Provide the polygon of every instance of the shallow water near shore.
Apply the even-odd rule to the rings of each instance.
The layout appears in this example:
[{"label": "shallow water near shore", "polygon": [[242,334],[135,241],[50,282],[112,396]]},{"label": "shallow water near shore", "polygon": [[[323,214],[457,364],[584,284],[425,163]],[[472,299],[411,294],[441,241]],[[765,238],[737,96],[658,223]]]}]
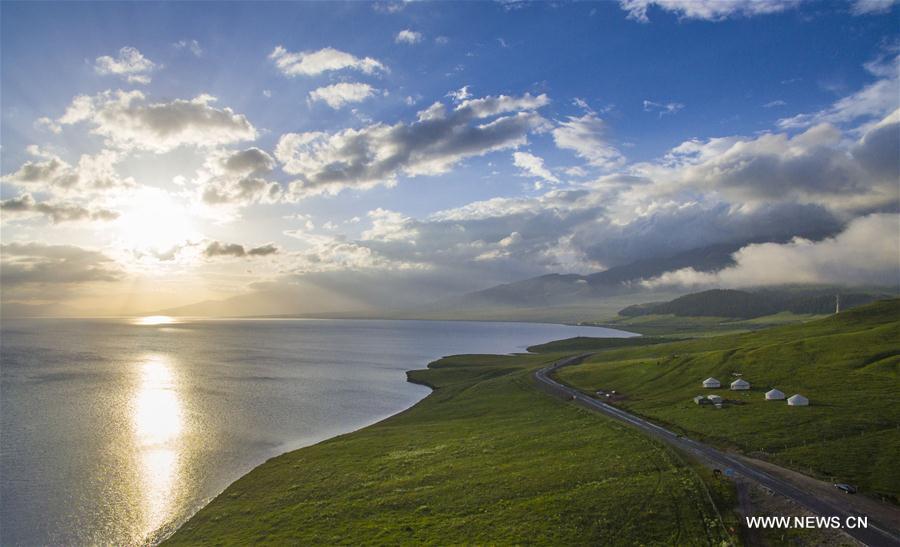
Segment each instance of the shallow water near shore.
[{"label": "shallow water near shore", "polygon": [[272,456],[368,425],[410,406],[430,391],[405,381],[405,371],[422,367],[440,356],[459,353],[505,353],[525,350],[528,345],[579,335],[620,336],[624,334],[598,328],[519,323],[347,320],[180,320],[153,318],[141,321],[126,319],[80,320],[3,320],[0,345],[0,411],[2,418],[0,457],[0,527],[3,545],[66,544],[138,544],[160,540],[235,479]]}]

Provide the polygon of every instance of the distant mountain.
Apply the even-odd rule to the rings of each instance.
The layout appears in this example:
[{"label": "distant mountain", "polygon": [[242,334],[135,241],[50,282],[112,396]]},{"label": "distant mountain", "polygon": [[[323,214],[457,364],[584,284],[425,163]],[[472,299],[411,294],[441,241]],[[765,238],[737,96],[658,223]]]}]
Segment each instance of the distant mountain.
[{"label": "distant mountain", "polygon": [[633,282],[658,276],[665,272],[690,267],[703,272],[716,271],[734,263],[731,254],[744,244],[722,244],[692,250],[661,258],[641,260],[628,264],[611,268],[602,272],[587,275],[569,274],[550,274],[501,285],[443,300],[431,305],[431,308],[447,310],[509,307],[516,308],[528,308],[565,305],[617,295],[636,292]]},{"label": "distant mountain", "polygon": [[626,307],[619,312],[620,316],[630,317],[648,315],[672,315],[686,317],[722,317],[747,319],[785,312],[800,314],[829,314],[835,311],[836,295],[840,294],[841,309],[848,309],[866,304],[879,299],[893,296],[882,292],[849,292],[845,290],[829,288],[761,289],[753,291],[715,289],[686,295],[667,302],[646,303]]}]

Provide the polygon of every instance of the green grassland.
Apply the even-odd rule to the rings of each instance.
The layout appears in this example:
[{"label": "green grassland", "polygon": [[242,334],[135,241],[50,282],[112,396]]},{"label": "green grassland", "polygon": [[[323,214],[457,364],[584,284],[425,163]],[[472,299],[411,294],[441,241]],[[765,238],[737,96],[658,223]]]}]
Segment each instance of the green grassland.
[{"label": "green grassland", "polygon": [[431,386],[436,390],[413,408],[370,427],[274,458],[231,485],[178,531],[167,544],[421,544],[505,544],[706,545],[737,541],[725,531],[739,526],[731,509],[736,501],[730,483],[713,481],[708,471],[693,466],[665,446],[615,422],[538,391],[530,374],[535,368],[560,358],[561,354],[503,356],[456,356],[438,361],[425,370],[410,372],[410,380]]},{"label": "green grassland", "polygon": [[787,312],[782,312],[777,314],[749,319],[742,319],[722,317],[689,317],[670,315],[648,315],[629,317],[620,316],[606,321],[590,323],[600,326],[624,330],[650,336],[658,336],[680,338],[690,337],[695,338],[747,332],[785,325],[805,322],[826,316],[800,315]]},{"label": "green grassland", "polygon": [[[617,405],[719,446],[731,447],[819,477],[858,484],[867,493],[897,502],[900,498],[900,468],[895,464],[900,447],[900,299],[879,302],[823,319],[751,332],[663,344],[628,347],[600,352],[584,364],[561,370],[558,378],[591,394],[598,389],[616,390],[625,396]],[[750,392],[701,389],[702,380],[712,375],[727,387],[737,371],[754,387]],[[811,400],[810,407],[788,407],[785,402],[765,401],[763,393],[774,386],[789,395],[799,392]],[[691,397],[712,392],[741,402],[719,409],[694,404]]]}]

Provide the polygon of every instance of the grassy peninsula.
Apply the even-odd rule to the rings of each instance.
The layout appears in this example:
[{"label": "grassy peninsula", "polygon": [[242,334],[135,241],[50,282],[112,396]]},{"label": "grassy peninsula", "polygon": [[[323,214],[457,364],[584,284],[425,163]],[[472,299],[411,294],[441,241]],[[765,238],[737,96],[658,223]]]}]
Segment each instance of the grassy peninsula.
[{"label": "grassy peninsula", "polygon": [[706,470],[691,466],[673,451],[631,429],[536,390],[530,372],[563,356],[559,353],[508,356],[466,355],[442,359],[423,370],[410,372],[410,379],[433,387],[435,391],[411,409],[373,426],[274,458],[237,481],[191,519],[168,541],[168,545],[269,543],[274,544],[472,544],[717,544],[731,539],[726,529],[736,528],[736,517],[727,509],[735,505],[730,485],[713,481]]}]

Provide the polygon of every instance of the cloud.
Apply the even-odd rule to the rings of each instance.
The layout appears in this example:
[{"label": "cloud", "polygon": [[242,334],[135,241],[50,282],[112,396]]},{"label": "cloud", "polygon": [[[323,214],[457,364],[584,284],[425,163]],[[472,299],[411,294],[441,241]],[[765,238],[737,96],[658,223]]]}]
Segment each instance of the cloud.
[{"label": "cloud", "polygon": [[625,163],[625,159],[617,149],[609,144],[605,139],[606,123],[593,112],[589,112],[579,117],[571,116],[565,121],[559,123],[552,133],[555,144],[558,148],[572,150],[580,157],[584,159],[592,166],[605,169],[621,166]]},{"label": "cloud", "polygon": [[387,71],[386,67],[380,62],[370,57],[358,58],[351,54],[330,47],[315,51],[293,53],[278,45],[269,56],[283,75],[291,77],[298,76],[314,76],[330,71],[349,70],[356,70],[368,74]]},{"label": "cloud", "polygon": [[559,179],[552,174],[544,165],[543,159],[527,152],[517,152],[513,152],[514,165],[520,168],[522,176],[528,176],[538,178],[544,181],[555,183],[559,183]]},{"label": "cloud", "polygon": [[257,131],[244,115],[237,114],[229,108],[217,108],[212,105],[217,99],[209,95],[200,95],[190,100],[177,99],[167,102],[150,102],[141,91],[107,91],[94,96],[83,95],[76,97],[58,122],[64,125],[86,122],[92,126],[92,132],[106,138],[107,145],[124,149],[141,149],[162,153],[181,146],[209,147],[256,139]]},{"label": "cloud", "polygon": [[88,209],[79,205],[59,203],[37,202],[31,194],[26,193],[18,197],[0,201],[0,209],[5,215],[4,220],[10,216],[32,216],[36,214],[48,216],[54,224],[75,221],[108,221],[115,220],[120,215],[116,212],[106,209]]},{"label": "cloud", "polygon": [[422,33],[410,30],[411,29],[404,29],[397,33],[395,37],[395,42],[399,44],[402,43],[411,45],[416,44],[422,41],[423,37]]},{"label": "cloud", "polygon": [[63,284],[77,284],[95,282],[110,282],[119,280],[125,275],[116,262],[100,252],[69,245],[48,245],[43,243],[33,242],[31,243],[13,243],[0,245],[0,270],[5,288],[23,285]]},{"label": "cloud", "polygon": [[645,23],[649,21],[648,10],[652,6],[662,10],[676,14],[681,18],[714,21],[718,21],[734,17],[748,17],[782,12],[794,8],[800,4],[800,0],[619,0],[620,7],[628,13],[628,18]]},{"label": "cloud", "polygon": [[671,150],[662,164],[637,164],[632,171],[658,183],[657,190],[672,194],[690,189],[719,192],[730,199],[748,202],[796,201],[820,204],[849,211],[896,206],[898,201],[896,182],[897,149],[891,146],[898,139],[891,132],[898,128],[897,116],[887,118],[864,134],[861,140],[848,150],[845,136],[831,124],[820,124],[792,137],[783,133],[767,133],[754,138],[732,137],[688,141]]},{"label": "cloud", "polygon": [[861,118],[876,118],[883,117],[898,107],[897,97],[900,86],[900,54],[890,57],[882,57],[866,64],[865,68],[879,79],[856,92],[840,99],[827,108],[817,112],[800,114],[778,120],[778,126],[783,129],[803,128],[822,123],[841,124],[855,121]]},{"label": "cloud", "polygon": [[208,258],[225,257],[248,258],[268,256],[280,253],[279,250],[274,244],[268,244],[261,246],[246,249],[243,245],[231,243],[223,243],[218,241],[214,241],[209,243],[203,251],[203,255]]},{"label": "cloud", "polygon": [[61,134],[62,130],[61,126],[56,122],[52,119],[48,117],[39,117],[34,123],[34,127],[38,129],[44,129],[52,133],[57,134]]},{"label": "cloud", "polygon": [[59,194],[94,192],[134,187],[136,184],[132,178],[121,178],[116,169],[116,165],[120,160],[119,154],[107,149],[93,155],[86,154],[81,156],[77,164],[73,166],[57,156],[43,151],[36,147],[30,147],[30,152],[42,159],[35,161],[27,161],[16,171],[0,178],[4,182],[29,189]]},{"label": "cloud", "polygon": [[684,108],[683,104],[675,102],[663,103],[659,103],[648,100],[643,100],[643,108],[645,112],[657,112],[660,118],[665,115],[670,114],[675,114]]},{"label": "cloud", "polygon": [[463,101],[452,110],[438,102],[419,113],[415,122],[390,125],[378,123],[358,129],[348,129],[335,133],[317,132],[282,134],[275,151],[275,156],[283,165],[283,171],[299,177],[291,185],[291,192],[295,199],[311,194],[336,193],[347,187],[365,189],[380,185],[394,185],[399,174],[411,177],[444,173],[463,159],[525,144],[528,134],[544,125],[546,121],[535,111],[550,102],[546,95],[534,96],[527,94],[520,97],[500,96]]},{"label": "cloud", "polygon": [[314,102],[319,101],[323,101],[333,109],[338,109],[349,103],[356,103],[361,102],[372,96],[375,90],[372,86],[362,83],[339,83],[318,88],[309,93],[309,99]]},{"label": "cloud", "polygon": [[181,51],[183,50],[188,51],[196,57],[199,58],[203,56],[204,52],[198,41],[195,38],[190,40],[180,40],[172,44],[175,49]]},{"label": "cloud", "polygon": [[201,200],[208,205],[247,205],[251,203],[273,203],[282,197],[282,188],[277,182],[269,181],[264,177],[275,168],[275,160],[266,152],[254,146],[240,151],[222,150],[212,152],[194,181],[200,192]]},{"label": "cloud", "polygon": [[467,85],[462,87],[455,91],[449,92],[445,95],[453,100],[453,101],[458,103],[469,99],[473,96],[469,90],[470,86]]},{"label": "cloud", "polygon": [[109,56],[102,56],[95,59],[94,70],[101,75],[117,75],[130,83],[149,84],[151,79],[149,74],[160,67],[145,57],[134,47],[127,46],[120,49],[116,58]]},{"label": "cloud", "polygon": [[783,100],[773,100],[762,105],[764,109],[765,108],[770,108],[786,106],[788,104]]},{"label": "cloud", "polygon": [[851,6],[851,12],[855,15],[865,15],[882,14],[890,12],[893,6],[897,4],[897,0],[855,0]]},{"label": "cloud", "polygon": [[815,242],[799,237],[785,244],[771,243],[753,244],[742,248],[733,255],[735,265],[713,273],[698,272],[690,268],[674,271],[644,282],[647,287],[670,286],[696,286],[709,285],[732,287],[745,287],[790,284],[837,284],[900,287],[900,273],[897,262],[897,254],[900,247],[900,214],[874,214],[853,220],[841,234]]}]

